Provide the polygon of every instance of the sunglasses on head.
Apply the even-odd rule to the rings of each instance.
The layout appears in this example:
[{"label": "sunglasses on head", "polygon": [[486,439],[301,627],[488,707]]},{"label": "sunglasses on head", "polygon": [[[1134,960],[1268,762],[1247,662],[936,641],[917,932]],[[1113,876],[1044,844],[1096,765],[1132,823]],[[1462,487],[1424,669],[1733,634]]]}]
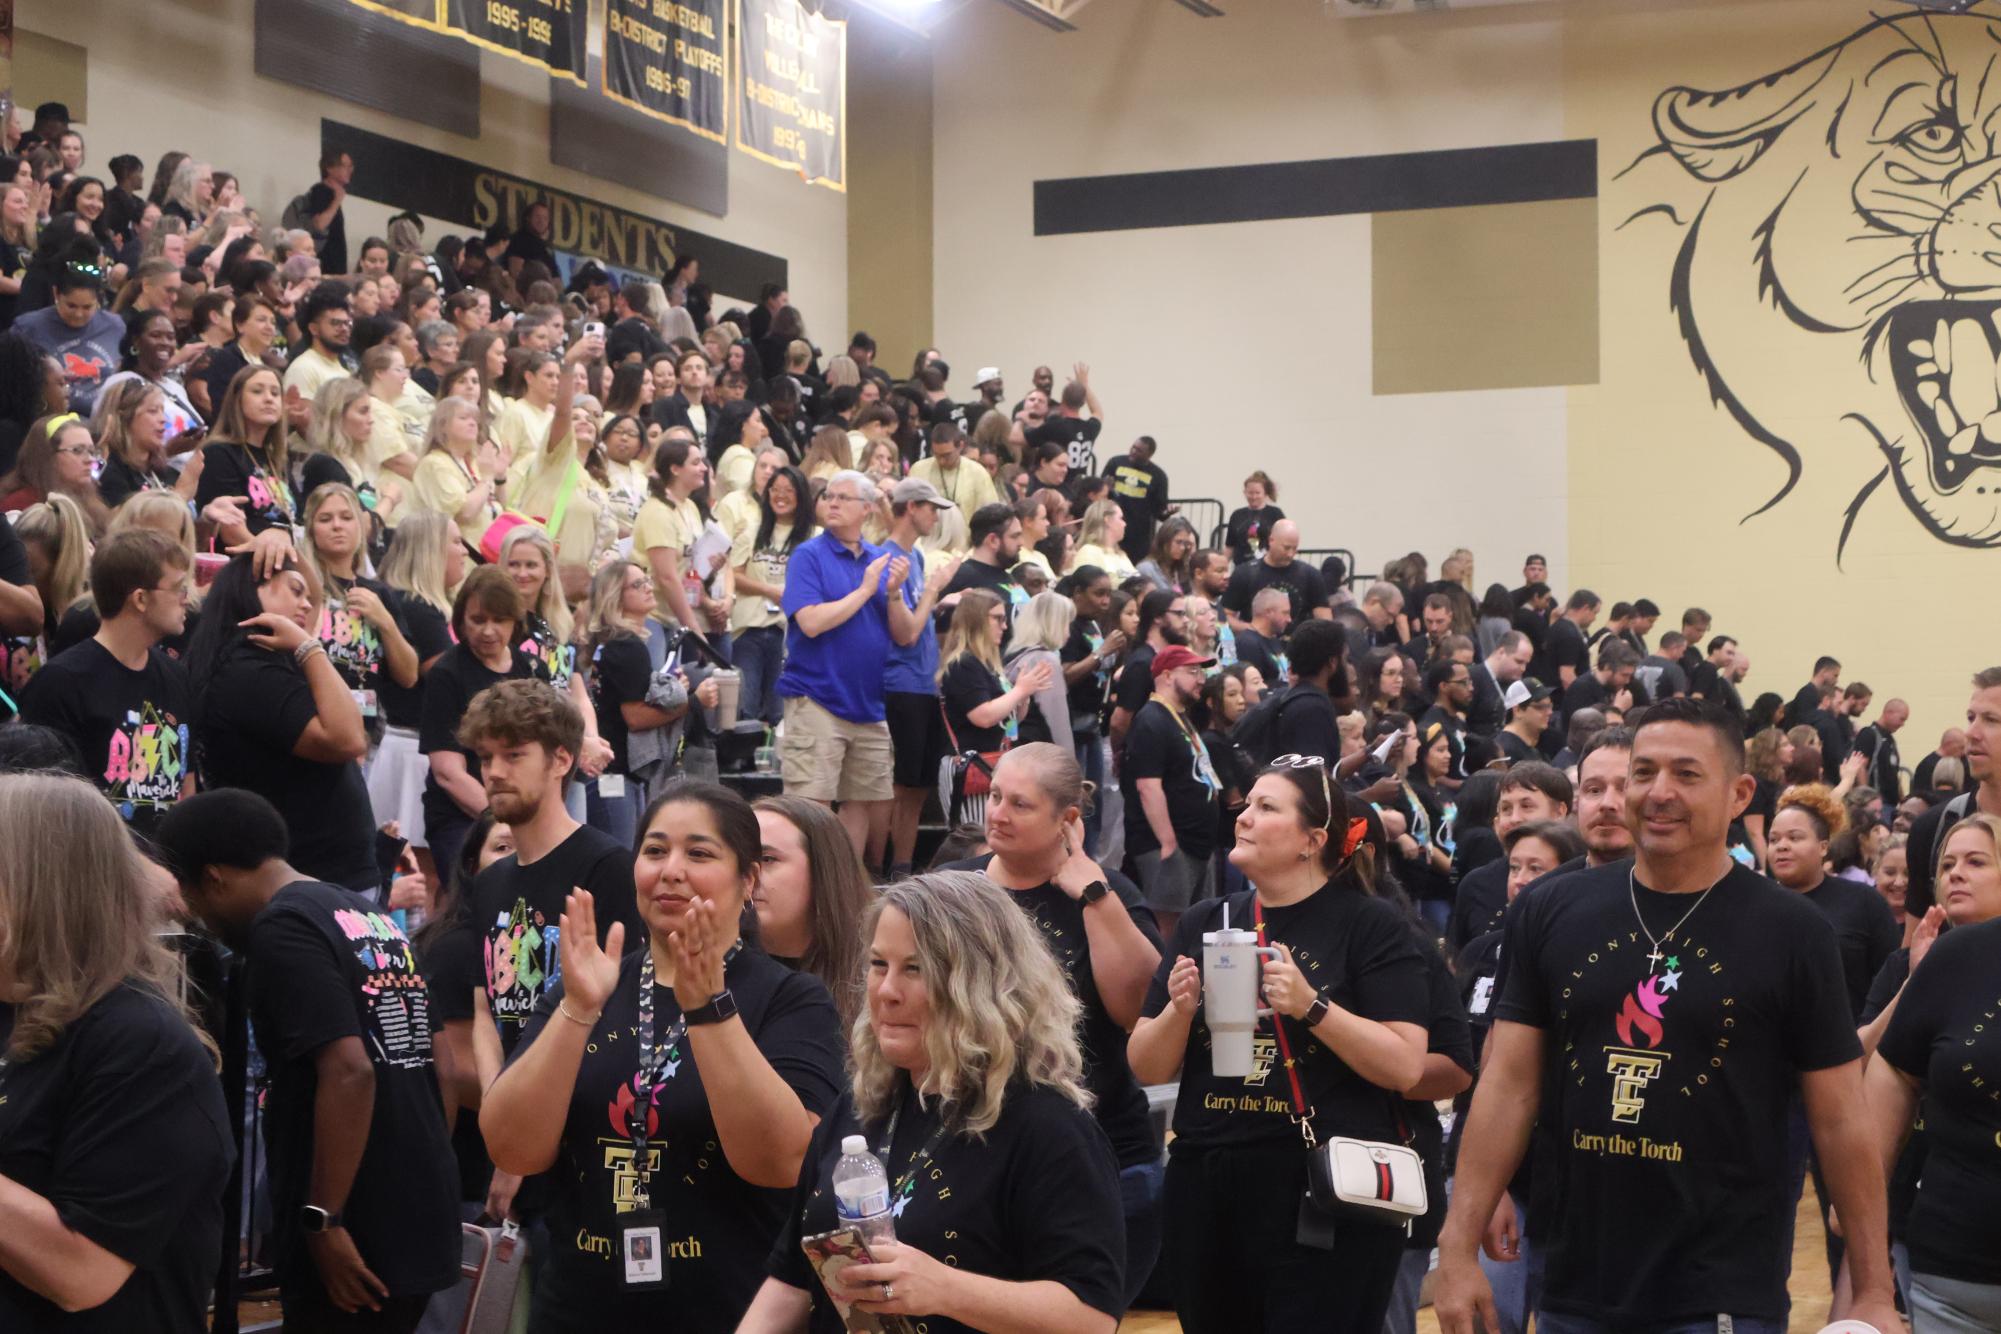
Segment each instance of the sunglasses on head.
[{"label": "sunglasses on head", "polygon": [[1317,769],[1322,780],[1323,799],[1328,809],[1328,816],[1323,828],[1331,829],[1334,808],[1331,797],[1331,784],[1328,777],[1326,760],[1323,756],[1288,753],[1276,757],[1269,762],[1268,769]]}]

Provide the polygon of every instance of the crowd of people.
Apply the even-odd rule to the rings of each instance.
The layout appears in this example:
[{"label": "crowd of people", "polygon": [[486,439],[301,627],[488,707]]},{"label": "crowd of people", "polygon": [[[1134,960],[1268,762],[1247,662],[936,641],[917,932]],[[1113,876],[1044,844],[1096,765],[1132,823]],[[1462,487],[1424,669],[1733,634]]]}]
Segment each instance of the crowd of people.
[{"label": "crowd of people", "polygon": [[[1704,611],[1555,591],[1537,554],[1516,586],[1476,583],[1472,552],[1396,558],[1374,580],[1307,559],[1274,477],[1253,470],[1241,506],[1205,534],[1174,503],[1151,436],[1101,459],[1103,409],[1083,363],[1009,404],[1000,371],[983,367],[962,401],[936,348],[895,379],[864,332],[824,358],[784,289],[731,309],[686,256],[656,282],[555,267],[547,211],[425,251],[415,217],[349,246],[343,154],[267,228],[227,174],[186,155],[92,165],[61,107],[44,107],[0,184],[0,829],[0,1327],[42,1330],[198,1330],[224,1253],[269,1265],[290,1331],[453,1329],[465,1222],[521,1229],[529,1330],[824,1331],[859,1312],[934,1330],[1110,1331],[1133,1304],[1169,1304],[1187,1331],[1410,1331],[1435,1249],[1437,1314],[1447,1331],[1783,1330],[1795,1208],[1814,1181],[1837,1309],[1889,1332],[2001,1328],[1995,918],[2001,918],[2001,667],[1978,672],[1965,724],[1908,767],[1897,745],[1910,711],[1820,659],[1797,693],[1743,696],[1751,656]],[[236,1124],[216,1073],[221,1033],[160,943],[170,930],[214,939],[241,973],[259,1117]],[[895,1222],[834,1265],[856,1136],[886,1170]],[[1256,995],[1227,1000],[1227,948],[1256,944]],[[240,1158],[253,1225],[225,1240],[223,1195]],[[1147,1089],[1173,1105],[1166,1152]]]}]

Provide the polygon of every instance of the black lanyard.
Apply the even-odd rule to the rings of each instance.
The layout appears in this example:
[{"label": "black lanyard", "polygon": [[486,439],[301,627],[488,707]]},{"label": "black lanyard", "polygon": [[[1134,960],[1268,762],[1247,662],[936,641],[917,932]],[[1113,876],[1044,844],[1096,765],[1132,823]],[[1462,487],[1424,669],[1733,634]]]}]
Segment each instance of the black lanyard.
[{"label": "black lanyard", "polygon": [[[894,1180],[890,1194],[892,1209],[914,1192],[914,1184],[922,1169],[930,1164],[947,1133],[947,1124],[941,1113],[939,1123],[911,1160],[905,1171]],[[876,1155],[887,1171],[891,1155],[894,1136],[905,1101],[911,1094],[910,1086],[906,1081],[902,1086],[897,1103],[889,1120]]]},{"label": "black lanyard", "polygon": [[[627,1114],[627,1128],[632,1141],[637,1182],[635,1197],[639,1210],[650,1208],[648,1148],[648,1121],[654,1095],[665,1083],[663,1072],[689,1029],[685,1014],[678,1016],[656,1048],[654,1005],[655,970],[650,945],[645,951],[640,970],[638,1005],[639,1068],[634,1081],[634,1100]],[[725,955],[725,969],[739,952],[743,944],[738,940]]]}]

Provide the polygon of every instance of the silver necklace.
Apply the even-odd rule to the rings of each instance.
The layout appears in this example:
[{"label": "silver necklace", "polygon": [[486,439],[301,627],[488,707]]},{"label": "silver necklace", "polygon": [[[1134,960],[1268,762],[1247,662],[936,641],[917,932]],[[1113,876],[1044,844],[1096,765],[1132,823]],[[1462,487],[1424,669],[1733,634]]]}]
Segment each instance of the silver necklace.
[{"label": "silver necklace", "polygon": [[1650,930],[1637,904],[1636,882],[1633,868],[1629,867],[1629,901],[1641,929],[1648,939],[1652,948],[1649,955],[1650,971],[1657,970],[1663,957],[1662,942],[1670,940],[1698,909],[1715,888],[1730,874],[1729,870],[1700,895],[1688,911],[1670,928],[1657,938]]}]

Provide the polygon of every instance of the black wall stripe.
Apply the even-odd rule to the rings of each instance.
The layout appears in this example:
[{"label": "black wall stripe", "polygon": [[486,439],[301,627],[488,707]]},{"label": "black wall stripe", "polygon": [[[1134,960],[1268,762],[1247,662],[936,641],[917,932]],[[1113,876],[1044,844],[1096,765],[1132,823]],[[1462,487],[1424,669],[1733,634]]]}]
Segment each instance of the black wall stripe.
[{"label": "black wall stripe", "polygon": [[1596,140],[1568,141],[1039,181],[1034,184],[1034,232],[1039,236],[1593,197],[1597,194]]}]

